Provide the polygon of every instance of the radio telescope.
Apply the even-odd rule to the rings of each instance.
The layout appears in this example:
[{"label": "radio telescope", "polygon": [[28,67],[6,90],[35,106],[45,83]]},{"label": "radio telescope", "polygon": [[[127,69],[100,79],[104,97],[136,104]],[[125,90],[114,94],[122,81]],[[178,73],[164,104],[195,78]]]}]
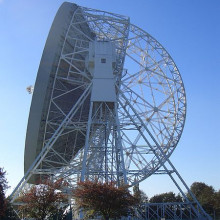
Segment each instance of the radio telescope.
[{"label": "radio telescope", "polygon": [[[86,179],[93,180],[97,179],[104,182],[115,181],[117,185],[126,184],[132,187],[155,173],[164,173],[169,175],[182,194],[187,198],[173,176],[174,173],[190,193],[187,186],[169,159],[170,156],[176,147],[183,130],[186,114],[186,98],[182,78],[172,58],[160,43],[142,29],[130,23],[129,17],[107,12],[83,7],[70,3],[63,3],[54,20],[44,50],[40,64],[34,89],[27,130],[24,163],[24,169],[25,175],[12,194],[14,199],[27,184],[36,184],[39,180],[50,176],[54,179],[63,177],[72,187],[77,181]],[[199,203],[202,215],[206,216]],[[169,167],[164,163],[168,163]]]}]

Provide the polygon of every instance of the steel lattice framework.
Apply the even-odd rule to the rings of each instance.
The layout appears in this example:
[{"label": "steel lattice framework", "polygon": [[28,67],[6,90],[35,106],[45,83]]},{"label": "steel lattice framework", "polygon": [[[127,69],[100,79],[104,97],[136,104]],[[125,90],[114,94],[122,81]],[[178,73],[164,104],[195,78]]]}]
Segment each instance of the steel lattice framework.
[{"label": "steel lattice framework", "polygon": [[[186,99],[184,87],[179,71],[171,57],[158,41],[146,32],[131,23],[128,17],[98,10],[76,6],[72,12],[69,24],[63,37],[62,48],[56,62],[47,93],[47,110],[43,122],[43,132],[38,153],[27,170],[25,175],[12,194],[13,201],[28,183],[35,183],[37,179],[50,176],[54,179],[65,178],[72,187],[78,181],[87,179],[105,181],[116,181],[118,185],[125,184],[133,186],[153,174],[158,173],[164,173],[168,174],[182,194],[185,199],[189,202],[185,194],[175,178],[179,180],[191,195],[200,211],[193,210],[204,218],[209,219],[169,159],[181,136],[184,125],[186,113]],[[111,42],[115,49],[115,61],[112,66],[116,99],[114,102],[104,101],[99,102],[91,100],[91,95],[94,89],[94,74],[91,70],[89,58],[91,44],[95,42]],[[108,92],[103,89],[103,93]]]}]

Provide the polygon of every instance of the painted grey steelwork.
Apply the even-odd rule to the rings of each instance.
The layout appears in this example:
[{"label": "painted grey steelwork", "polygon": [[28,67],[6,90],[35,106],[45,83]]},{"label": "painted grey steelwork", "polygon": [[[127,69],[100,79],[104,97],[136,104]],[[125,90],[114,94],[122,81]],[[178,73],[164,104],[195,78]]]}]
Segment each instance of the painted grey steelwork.
[{"label": "painted grey steelwork", "polygon": [[173,60],[164,48],[151,36],[143,30],[131,24],[128,17],[103,11],[80,7],[71,3],[63,3],[56,16],[50,31],[41,60],[34,91],[28,125],[25,150],[25,174],[11,196],[13,202],[25,186],[31,183],[35,184],[41,179],[48,178],[55,179],[64,178],[69,184],[70,189],[75,186],[77,181],[86,179],[104,181],[102,182],[115,181],[118,185],[125,184],[133,186],[142,181],[151,175],[163,173],[169,175],[187,203],[191,204],[184,191],[189,193],[197,205],[197,210],[192,204],[191,208],[198,218],[211,219],[204,211],[174,166],[169,159],[181,136],[185,122],[186,110],[186,101],[185,92],[181,76]]},{"label": "painted grey steelwork", "polygon": [[199,210],[198,209],[194,210],[191,208],[196,205],[196,204],[185,202],[169,202],[167,203],[149,203],[141,204],[139,208],[137,209],[134,217],[129,219],[132,220],[139,220],[143,219],[152,220],[163,220],[161,219],[168,220],[174,219],[177,220],[203,220],[207,219],[203,217],[198,215]]}]

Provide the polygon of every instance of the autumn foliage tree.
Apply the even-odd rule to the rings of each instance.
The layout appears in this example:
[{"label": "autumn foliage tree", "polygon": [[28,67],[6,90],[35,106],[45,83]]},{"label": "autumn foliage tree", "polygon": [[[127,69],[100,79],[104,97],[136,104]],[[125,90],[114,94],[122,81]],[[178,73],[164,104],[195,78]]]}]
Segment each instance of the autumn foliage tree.
[{"label": "autumn foliage tree", "polygon": [[85,211],[92,211],[94,215],[103,216],[106,220],[110,218],[117,218],[122,216],[126,216],[130,215],[133,211],[133,207],[137,204],[137,200],[129,193],[127,186],[122,186],[117,188],[114,182],[106,183],[87,181],[83,182],[79,182],[77,188],[74,192],[74,195],[79,208],[81,208]]},{"label": "autumn foliage tree", "polygon": [[[18,208],[24,213],[25,217],[39,219],[37,220],[42,220],[51,216],[54,215],[61,213],[63,214],[64,210],[64,206],[63,205],[67,203],[67,199],[66,195],[63,194],[61,190],[65,185],[63,179],[60,179],[55,182],[50,181],[46,180],[37,185],[32,186],[28,191],[22,193],[22,195],[18,198],[18,202],[22,203],[22,205]],[[62,215],[58,218],[61,220],[63,217]]]}]

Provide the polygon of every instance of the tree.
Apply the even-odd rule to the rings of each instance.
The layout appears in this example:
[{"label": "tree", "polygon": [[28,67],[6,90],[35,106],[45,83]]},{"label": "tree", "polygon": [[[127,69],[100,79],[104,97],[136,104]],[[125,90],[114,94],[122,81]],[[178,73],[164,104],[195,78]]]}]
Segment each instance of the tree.
[{"label": "tree", "polygon": [[182,202],[182,197],[179,195],[176,196],[175,193],[171,192],[167,192],[169,193],[164,193],[153,196],[149,201],[151,203],[161,203],[176,202]]},{"label": "tree", "polygon": [[148,197],[144,191],[140,190],[139,185],[140,184],[138,184],[134,186],[133,189],[133,196],[137,199],[139,204],[147,203],[148,201]]},{"label": "tree", "polygon": [[11,205],[10,200],[6,198],[5,193],[5,191],[9,188],[8,183],[5,176],[6,174],[6,170],[5,172],[3,168],[0,168],[0,220],[17,220],[18,218]]},{"label": "tree", "polygon": [[[21,197],[19,197],[17,201],[23,203],[19,208],[24,214],[26,217],[35,218],[39,220],[43,220],[44,219],[52,216],[57,215],[64,212],[64,204],[67,204],[67,196],[63,194],[61,190],[65,185],[65,181],[64,183],[63,179],[60,179],[54,182],[47,180],[44,181],[37,185],[32,186],[27,192],[23,192]],[[60,220],[64,217],[59,215]]]},{"label": "tree", "polygon": [[107,220],[110,218],[118,218],[122,216],[126,216],[130,215],[133,211],[133,207],[137,204],[137,200],[129,193],[127,186],[116,187],[115,183],[111,182],[109,183],[93,182],[88,180],[84,182],[79,182],[76,190],[74,191],[74,195],[79,208],[82,208],[83,210],[95,215],[101,215]]},{"label": "tree", "polygon": [[214,208],[215,216],[219,218],[220,218],[220,190],[217,192],[215,192],[214,201],[215,199],[214,204]]},{"label": "tree", "polygon": [[0,216],[0,220],[19,220],[19,219],[13,208],[9,199],[7,197],[6,202],[6,206],[5,215],[1,217]]},{"label": "tree", "polygon": [[5,195],[5,191],[8,187],[8,183],[5,177],[6,173],[3,168],[0,168],[0,219],[4,217],[5,216],[5,212],[7,207],[7,204]]},{"label": "tree", "polygon": [[[190,189],[204,209],[208,214],[213,214],[215,202],[215,191],[213,187],[206,184],[202,182],[195,182],[191,185]],[[192,200],[191,199],[190,195],[187,195],[190,200]]]}]

